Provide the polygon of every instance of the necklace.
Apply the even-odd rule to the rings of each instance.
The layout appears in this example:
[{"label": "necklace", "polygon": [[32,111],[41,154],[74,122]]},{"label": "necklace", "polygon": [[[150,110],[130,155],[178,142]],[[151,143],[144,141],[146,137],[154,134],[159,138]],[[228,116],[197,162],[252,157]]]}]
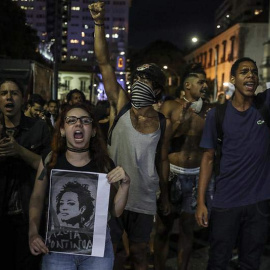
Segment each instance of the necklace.
[{"label": "necklace", "polygon": [[10,128],[6,127],[6,135],[10,137],[15,137],[17,134],[19,130],[19,126],[15,127]]},{"label": "necklace", "polygon": [[89,151],[89,148],[79,149],[78,149],[67,147],[67,151],[68,150],[72,152],[80,153]]},{"label": "necklace", "polygon": [[191,101],[187,100],[184,96],[183,98],[186,102],[190,102]]}]

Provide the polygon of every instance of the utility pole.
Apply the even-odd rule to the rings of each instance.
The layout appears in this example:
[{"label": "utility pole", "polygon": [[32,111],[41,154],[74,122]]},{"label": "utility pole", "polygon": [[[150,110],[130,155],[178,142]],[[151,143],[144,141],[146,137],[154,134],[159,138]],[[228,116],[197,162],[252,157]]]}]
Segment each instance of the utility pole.
[{"label": "utility pole", "polygon": [[59,58],[60,50],[59,52],[60,35],[61,31],[59,31],[59,4],[60,0],[55,0],[55,4],[54,29],[54,51],[53,55],[54,59],[53,67],[54,75],[53,81],[52,98],[55,100],[59,99],[58,98],[58,82]]},{"label": "utility pole", "polygon": [[215,66],[215,71],[214,86],[214,90],[213,101],[215,102],[217,98],[218,84],[217,77],[217,73],[218,57],[217,48],[215,48],[215,60],[214,58]]}]

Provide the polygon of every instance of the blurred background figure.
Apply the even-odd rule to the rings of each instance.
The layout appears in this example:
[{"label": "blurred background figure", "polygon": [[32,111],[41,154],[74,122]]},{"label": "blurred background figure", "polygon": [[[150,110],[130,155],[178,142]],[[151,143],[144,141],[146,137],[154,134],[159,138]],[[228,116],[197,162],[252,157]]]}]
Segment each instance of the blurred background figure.
[{"label": "blurred background figure", "polygon": [[235,91],[235,88],[233,84],[229,82],[230,83],[226,83],[225,88],[226,86],[225,91],[226,100],[230,100],[233,96]]},{"label": "blurred background figure", "polygon": [[50,120],[53,127],[55,126],[55,123],[58,117],[59,113],[59,109],[58,102],[57,100],[53,100],[51,99],[48,103],[48,111],[50,114]]},{"label": "blurred background figure", "polygon": [[85,102],[86,100],[85,94],[81,91],[78,89],[72,89],[74,90],[70,90],[66,97],[67,103],[69,103],[71,105],[81,102]]},{"label": "blurred background figure", "polygon": [[26,102],[25,106],[25,110],[24,112],[25,116],[31,117],[32,118],[36,118],[40,117],[40,115],[43,111],[43,106],[45,105],[45,101],[42,97],[41,95],[37,94],[32,94],[28,101]]}]

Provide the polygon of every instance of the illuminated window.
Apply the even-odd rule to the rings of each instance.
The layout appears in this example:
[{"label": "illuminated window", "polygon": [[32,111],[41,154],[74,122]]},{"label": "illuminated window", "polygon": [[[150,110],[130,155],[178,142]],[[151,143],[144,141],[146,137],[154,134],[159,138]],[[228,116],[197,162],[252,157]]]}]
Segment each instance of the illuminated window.
[{"label": "illuminated window", "polygon": [[258,15],[263,12],[263,10],[259,10],[257,8],[254,12],[254,15]]},{"label": "illuminated window", "polygon": [[75,44],[79,43],[79,41],[75,39],[71,39],[70,42],[70,43],[74,43]]}]

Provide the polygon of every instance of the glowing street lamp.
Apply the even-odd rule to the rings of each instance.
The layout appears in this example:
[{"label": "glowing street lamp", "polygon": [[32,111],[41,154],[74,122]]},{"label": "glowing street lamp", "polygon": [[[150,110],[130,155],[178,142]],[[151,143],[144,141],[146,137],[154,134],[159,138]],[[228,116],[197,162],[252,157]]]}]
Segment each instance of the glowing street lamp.
[{"label": "glowing street lamp", "polygon": [[192,37],[192,39],[191,39],[193,43],[197,43],[198,42],[198,38],[196,37]]}]

